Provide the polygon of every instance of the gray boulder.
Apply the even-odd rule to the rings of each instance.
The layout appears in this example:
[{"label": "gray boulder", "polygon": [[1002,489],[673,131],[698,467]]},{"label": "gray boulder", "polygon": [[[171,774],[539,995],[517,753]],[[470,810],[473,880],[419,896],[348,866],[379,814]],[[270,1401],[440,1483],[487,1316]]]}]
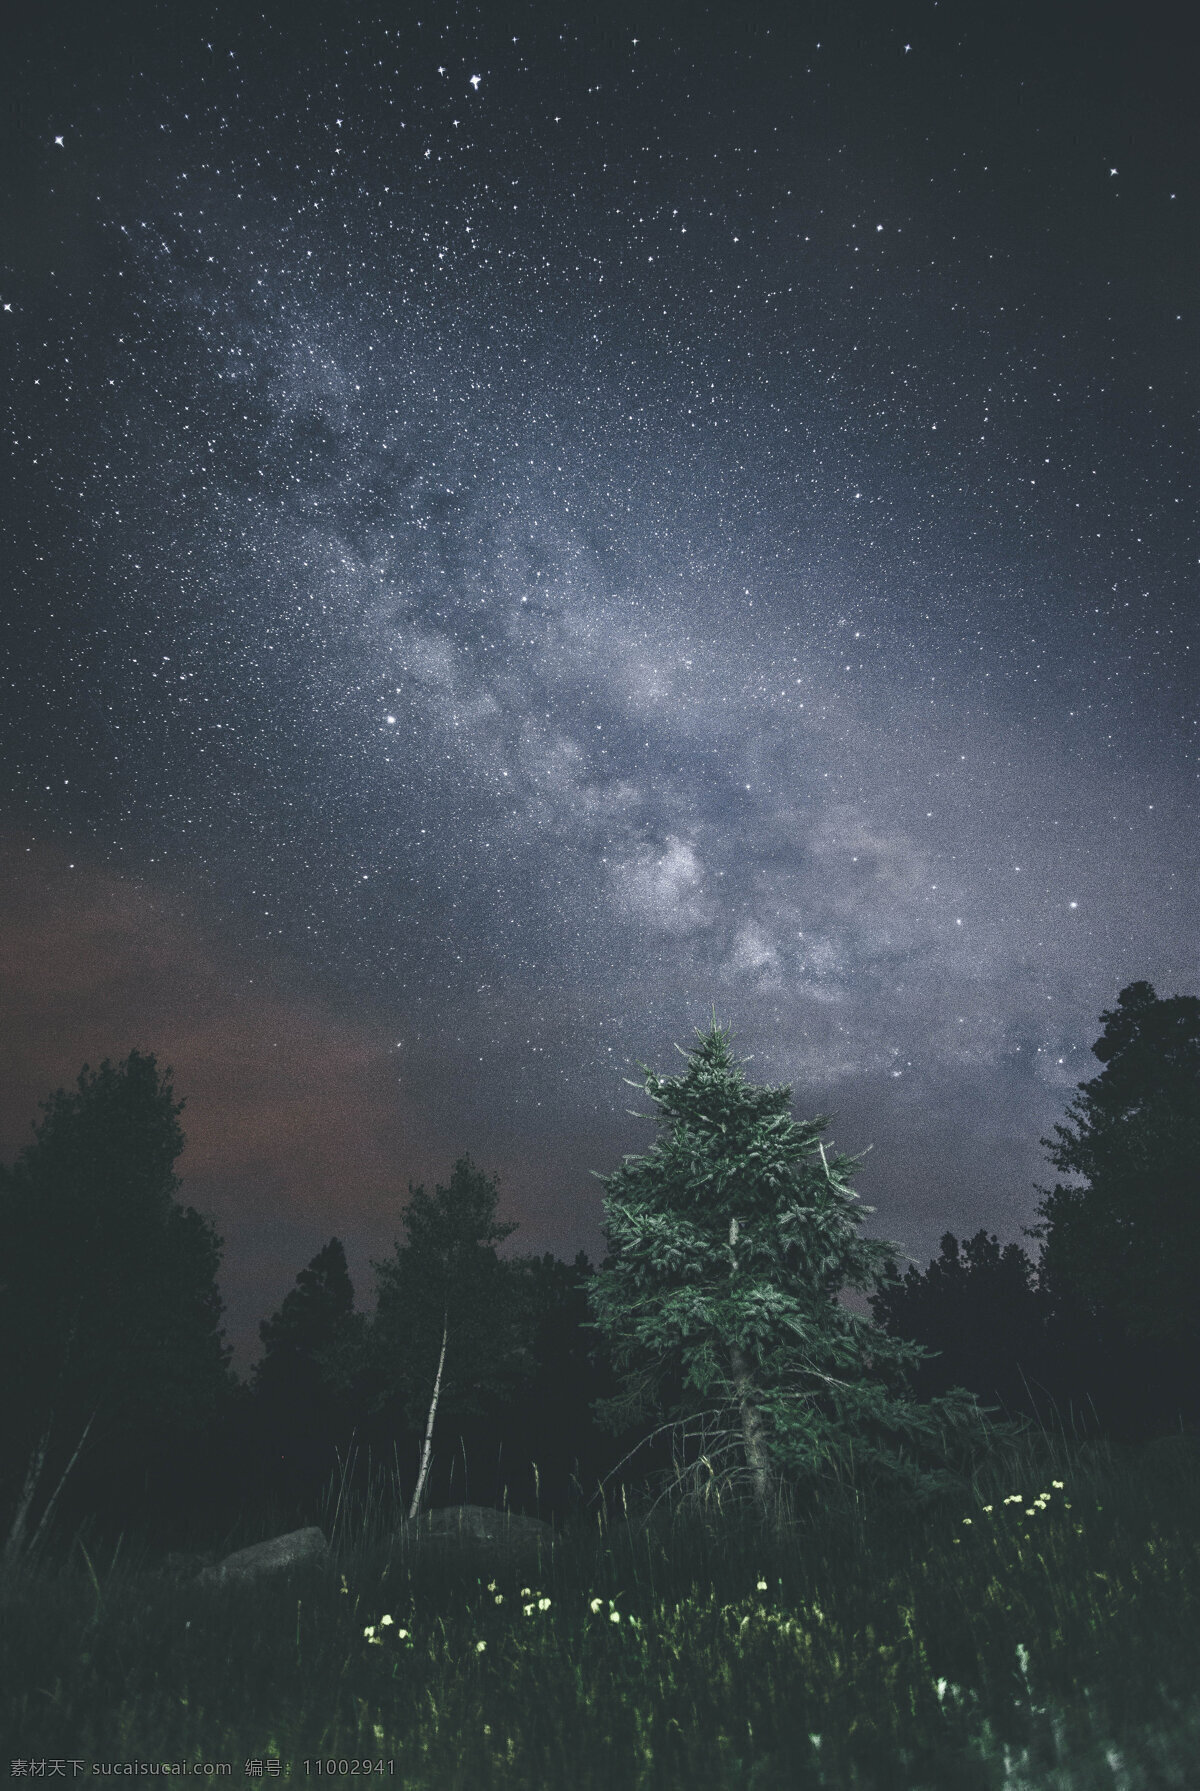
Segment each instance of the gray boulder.
[{"label": "gray boulder", "polygon": [[398,1537],[407,1544],[422,1547],[476,1549],[495,1554],[530,1556],[554,1547],[555,1535],[552,1526],[538,1519],[492,1508],[464,1504],[424,1513],[413,1522],[403,1524]]},{"label": "gray boulder", "polygon": [[325,1537],[319,1526],[309,1526],[268,1540],[232,1553],[213,1565],[203,1568],[196,1577],[196,1584],[209,1586],[226,1585],[251,1581],[265,1574],[272,1574],[289,1569],[299,1564],[325,1558],[329,1552]]}]

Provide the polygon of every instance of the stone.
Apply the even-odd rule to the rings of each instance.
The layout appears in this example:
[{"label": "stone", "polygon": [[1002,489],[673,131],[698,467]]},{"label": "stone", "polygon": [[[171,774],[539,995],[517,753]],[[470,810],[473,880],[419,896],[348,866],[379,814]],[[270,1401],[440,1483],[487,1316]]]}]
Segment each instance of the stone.
[{"label": "stone", "polygon": [[195,1584],[209,1586],[218,1586],[251,1581],[265,1574],[274,1574],[304,1563],[325,1558],[329,1552],[325,1537],[319,1526],[309,1526],[234,1552],[212,1565],[204,1567],[197,1575]]},{"label": "stone", "polygon": [[399,1533],[407,1544],[477,1547],[491,1552],[526,1555],[554,1547],[555,1535],[552,1526],[538,1519],[492,1508],[463,1504],[421,1514],[414,1523],[405,1523]]},{"label": "stone", "polygon": [[196,1578],[203,1570],[215,1566],[220,1558],[219,1551],[190,1552],[172,1551],[165,1555],[158,1569],[162,1576],[173,1583],[178,1584]]}]

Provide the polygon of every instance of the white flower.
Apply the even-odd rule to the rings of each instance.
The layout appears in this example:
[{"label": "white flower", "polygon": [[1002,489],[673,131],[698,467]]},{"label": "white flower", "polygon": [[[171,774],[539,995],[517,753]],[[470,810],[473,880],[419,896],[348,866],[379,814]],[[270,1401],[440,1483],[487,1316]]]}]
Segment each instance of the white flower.
[{"label": "white flower", "polygon": [[614,1609],[610,1613],[610,1621],[614,1623],[619,1623],[621,1619],[619,1611]]},{"label": "white flower", "polygon": [[551,1601],[550,1597],[546,1596],[541,1598],[537,1601],[538,1609],[542,1611],[549,1609],[551,1605]]},{"label": "white flower", "polygon": [[476,1652],[482,1654],[486,1649],[486,1641],[480,1640],[475,1643]]}]

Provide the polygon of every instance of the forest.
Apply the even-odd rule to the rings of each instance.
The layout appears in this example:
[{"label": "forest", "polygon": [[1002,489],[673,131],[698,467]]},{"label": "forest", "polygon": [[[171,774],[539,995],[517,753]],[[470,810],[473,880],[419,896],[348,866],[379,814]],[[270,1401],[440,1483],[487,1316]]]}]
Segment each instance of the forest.
[{"label": "forest", "polygon": [[[392,1254],[377,1263],[374,1308],[358,1308],[341,1241],[333,1235],[260,1328],[262,1355],[246,1381],[232,1371],[217,1283],[222,1244],[211,1221],[179,1201],[183,1102],[150,1052],[91,1069],[44,1101],[31,1143],[0,1176],[0,1581],[19,1605],[42,1572],[87,1570],[103,1605],[94,1560],[135,1540],[148,1561],[188,1543],[278,1534],[355,1511],[365,1520],[387,1490],[395,1529],[428,1509],[471,1504],[539,1517],[565,1536],[657,1535],[655,1521],[689,1523],[704,1582],[716,1534],[763,1563],[840,1522],[920,1525],[1040,1461],[1045,1487],[1025,1516],[1047,1513],[1066,1472],[1166,1443],[1187,1463],[1200,1425],[1200,999],[1160,996],[1144,981],[1122,989],[1093,1049],[1102,1069],[1079,1090],[1044,1145],[1059,1180],[1039,1190],[1036,1258],[982,1230],[965,1241],[947,1233],[929,1267],[898,1272],[899,1244],[862,1236],[853,1159],[825,1147],[826,1115],[794,1116],[791,1088],[754,1085],[715,1015],[670,1078],[645,1066],[637,1083],[655,1141],[603,1177],[606,1251],[601,1263],[520,1254],[499,1215],[497,1180],[463,1154],[433,1190],[410,1184]],[[334,1720],[297,1706],[292,1746],[362,1747],[368,1699]],[[435,1723],[410,1783],[472,1783],[436,1763],[447,1732]],[[527,1734],[509,1747],[510,1783],[521,1783],[536,1742]],[[461,1670],[438,1657],[439,1695],[466,1696]],[[654,1705],[656,1723],[686,1678],[681,1666]],[[152,1732],[162,1746],[178,1746],[179,1711]],[[850,1287],[869,1296],[870,1319],[838,1299]],[[95,1704],[83,1732],[112,1740]],[[638,1578],[628,1562],[608,1615]],[[1190,1579],[1172,1570],[1176,1615]],[[768,1752],[780,1772],[786,1773],[790,1742]],[[19,1713],[46,1710],[29,1691]],[[562,1715],[557,1749],[576,1719]]]}]

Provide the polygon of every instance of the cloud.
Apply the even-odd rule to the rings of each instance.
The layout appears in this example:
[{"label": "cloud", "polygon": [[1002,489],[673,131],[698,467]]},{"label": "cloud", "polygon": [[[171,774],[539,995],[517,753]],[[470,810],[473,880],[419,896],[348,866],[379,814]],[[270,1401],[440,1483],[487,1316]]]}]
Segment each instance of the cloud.
[{"label": "cloud", "polygon": [[57,1086],[73,1086],[84,1062],[119,1061],[136,1046],[172,1068],[176,1096],[185,1098],[181,1199],[213,1217],[226,1243],[221,1282],[229,1304],[228,1331],[243,1356],[252,1348],[257,1320],[272,1310],[304,1264],[335,1231],[346,1240],[361,1303],[369,1303],[368,1256],[386,1254],[396,1234],[407,1179],[444,1180],[449,1163],[415,1101],[397,1081],[402,1055],[374,1022],[348,1019],[312,993],[295,990],[286,962],[252,958],[223,948],[192,903],[166,885],[69,860],[63,852],[9,837],[2,842],[9,867],[0,914],[0,1006],[7,1017],[0,1049],[0,1157],[9,1162],[31,1138],[39,1101]]},{"label": "cloud", "polygon": [[716,905],[704,891],[704,871],[692,843],[669,834],[661,850],[645,846],[614,864],[609,873],[609,889],[618,912],[658,933],[686,935],[711,925],[716,915]]}]

